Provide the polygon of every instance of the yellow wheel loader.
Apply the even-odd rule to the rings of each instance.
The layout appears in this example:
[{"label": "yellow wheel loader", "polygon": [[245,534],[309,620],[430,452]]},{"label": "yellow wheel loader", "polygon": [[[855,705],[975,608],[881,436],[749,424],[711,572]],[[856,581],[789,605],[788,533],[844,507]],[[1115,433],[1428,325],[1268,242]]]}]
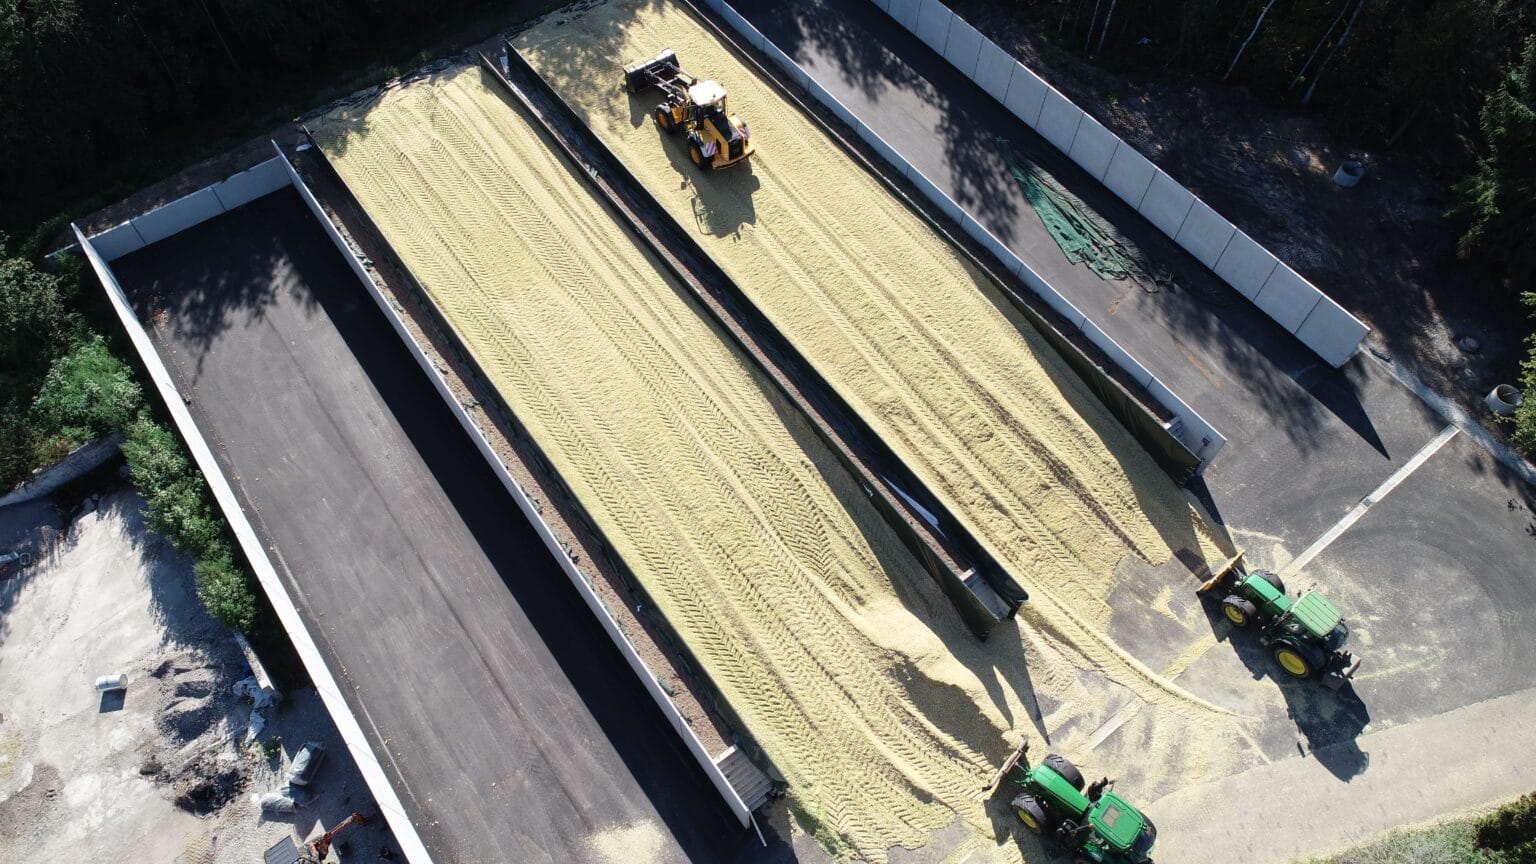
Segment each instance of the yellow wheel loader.
[{"label": "yellow wheel loader", "polygon": [[624,69],[624,85],[628,93],[636,94],[653,87],[661,91],[665,99],[655,107],[653,115],[659,127],[670,133],[686,132],[689,159],[702,170],[721,168],[746,160],[754,151],[747,122],[728,111],[726,89],[716,81],[699,78],[681,69],[674,51],[668,48],[653,58],[630,65]]}]

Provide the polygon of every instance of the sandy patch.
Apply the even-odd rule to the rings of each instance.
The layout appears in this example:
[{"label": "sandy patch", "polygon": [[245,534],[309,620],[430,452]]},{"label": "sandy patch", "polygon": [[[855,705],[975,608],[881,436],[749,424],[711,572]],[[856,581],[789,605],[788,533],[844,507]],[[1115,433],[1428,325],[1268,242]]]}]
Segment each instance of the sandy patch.
[{"label": "sandy patch", "polygon": [[[271,733],[287,736],[268,758],[261,747],[240,747],[250,710],[229,691],[243,672],[241,656],[227,630],[210,619],[192,594],[191,565],[143,529],[138,496],[119,492],[66,527],[46,501],[0,509],[0,549],[15,543],[35,551],[38,562],[0,585],[0,862],[119,860],[127,849],[134,860],[188,864],[247,864],[285,834],[300,840],[354,808],[371,810],[370,798],[318,699],[309,691],[294,693],[271,717],[262,745],[272,743]],[[308,738],[330,742],[331,761],[317,778],[315,802],[278,822],[263,820],[247,795],[279,786],[288,754]],[[365,829],[345,838],[370,856],[390,840],[383,827]],[[91,685],[97,676],[126,674],[129,688],[118,694],[98,694]]]}]

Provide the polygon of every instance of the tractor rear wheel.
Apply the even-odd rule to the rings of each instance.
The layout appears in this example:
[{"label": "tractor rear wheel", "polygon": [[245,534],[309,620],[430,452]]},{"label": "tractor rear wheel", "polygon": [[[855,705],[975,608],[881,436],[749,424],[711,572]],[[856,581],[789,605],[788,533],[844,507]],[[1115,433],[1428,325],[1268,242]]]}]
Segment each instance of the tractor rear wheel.
[{"label": "tractor rear wheel", "polygon": [[1028,793],[1017,796],[1011,803],[1015,813],[1022,823],[1033,833],[1039,835],[1045,835],[1054,828],[1053,821],[1040,801]]},{"label": "tractor rear wheel", "polygon": [[658,105],[655,110],[654,116],[659,127],[665,131],[673,131],[674,126],[672,114],[670,108],[665,105]]},{"label": "tractor rear wheel", "polygon": [[1080,792],[1085,788],[1084,779],[1079,770],[1066,758],[1056,754],[1048,754],[1043,761],[1043,764],[1049,767],[1064,778]]},{"label": "tractor rear wheel", "polygon": [[1302,645],[1287,641],[1275,643],[1271,650],[1272,655],[1278,665],[1290,676],[1297,679],[1308,679],[1314,676],[1323,665],[1316,651]]},{"label": "tractor rear wheel", "polygon": [[1230,595],[1222,601],[1223,612],[1226,618],[1234,625],[1241,628],[1246,627],[1251,623],[1256,613],[1256,609],[1253,603],[1242,597],[1235,595]]}]

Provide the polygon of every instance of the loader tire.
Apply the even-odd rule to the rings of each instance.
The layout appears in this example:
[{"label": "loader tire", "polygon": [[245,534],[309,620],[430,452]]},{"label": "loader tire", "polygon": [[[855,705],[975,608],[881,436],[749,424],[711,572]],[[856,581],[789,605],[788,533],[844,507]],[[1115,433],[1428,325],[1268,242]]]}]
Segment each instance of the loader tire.
[{"label": "loader tire", "polygon": [[1066,758],[1056,754],[1048,754],[1043,761],[1043,764],[1049,767],[1064,778],[1079,791],[1083,791],[1085,787],[1085,781],[1079,770]]},{"label": "loader tire", "polygon": [[1222,607],[1225,617],[1235,626],[1241,628],[1248,627],[1252,622],[1256,613],[1256,608],[1250,601],[1237,595],[1230,595],[1222,601]]},{"label": "loader tire", "polygon": [[688,151],[690,161],[702,171],[707,171],[711,170],[713,166],[712,159],[704,155],[700,144],[697,140],[689,142]]},{"label": "loader tire", "polygon": [[670,109],[663,105],[658,105],[655,110],[654,115],[657,124],[663,131],[670,132],[674,130],[674,124],[672,115]]}]

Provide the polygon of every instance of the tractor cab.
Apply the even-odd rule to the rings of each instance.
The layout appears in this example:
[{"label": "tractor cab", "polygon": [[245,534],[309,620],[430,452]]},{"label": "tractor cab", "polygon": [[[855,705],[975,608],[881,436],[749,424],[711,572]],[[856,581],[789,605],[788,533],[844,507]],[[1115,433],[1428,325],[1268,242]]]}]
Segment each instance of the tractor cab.
[{"label": "tractor cab", "polygon": [[[1098,848],[1135,860],[1144,859],[1150,851],[1155,834],[1148,830],[1149,822],[1144,815],[1112,791],[1104,791],[1086,815],[1093,830],[1090,835],[1098,842],[1083,851],[1090,859]],[[1115,860],[1101,855],[1096,860],[1102,861]]]},{"label": "tractor cab", "polygon": [[701,111],[716,109],[722,112],[726,110],[727,95],[723,86],[714,80],[704,80],[692,85],[687,90],[689,100],[695,110]]},{"label": "tractor cab", "polygon": [[1322,642],[1336,640],[1341,644],[1347,639],[1348,629],[1338,609],[1322,594],[1315,590],[1310,590],[1294,601],[1276,622],[1276,626],[1288,633],[1313,641]]}]

